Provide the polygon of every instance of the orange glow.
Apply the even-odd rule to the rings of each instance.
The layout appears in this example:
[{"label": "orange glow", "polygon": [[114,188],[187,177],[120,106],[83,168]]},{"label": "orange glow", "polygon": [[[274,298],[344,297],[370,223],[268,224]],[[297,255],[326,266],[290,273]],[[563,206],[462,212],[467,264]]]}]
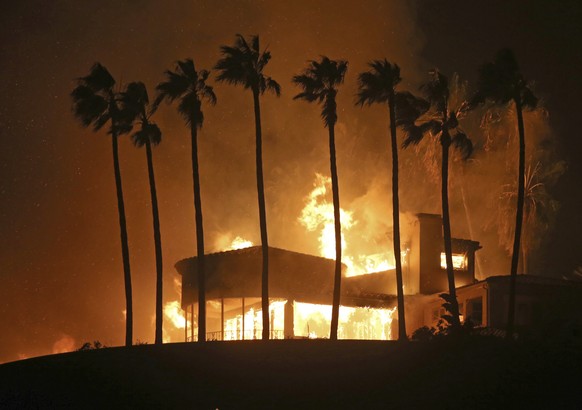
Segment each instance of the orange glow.
[{"label": "orange glow", "polygon": [[[352,307],[340,306],[339,315],[338,338],[345,339],[388,340],[392,340],[391,326],[396,311],[396,307],[389,309],[375,309],[363,307]],[[294,302],[294,334],[299,337],[318,338],[328,338],[331,324],[331,313],[332,309],[331,305],[322,305]]]},{"label": "orange glow", "polygon": [[229,248],[224,250],[236,250],[241,249],[248,248],[253,246],[253,243],[251,241],[247,240],[244,239],[239,236],[238,236],[233,239],[233,240]]},{"label": "orange glow", "polygon": [[[453,269],[462,270],[467,268],[467,259],[465,254],[452,254]],[[446,269],[447,267],[446,259],[446,255],[443,251],[440,256],[440,264],[441,268]]]},{"label": "orange glow", "polygon": [[[300,223],[309,231],[319,232],[319,251],[321,256],[330,259],[335,259],[335,234],[333,204],[327,201],[330,192],[331,178],[316,173],[315,177],[314,188],[305,199],[305,205],[299,218]],[[357,229],[357,222],[353,218],[353,212],[340,208],[340,218],[342,234],[342,261],[347,267],[346,276],[353,276],[394,269],[393,257],[389,252],[370,254],[353,254],[345,238],[345,233],[353,229]]]},{"label": "orange glow", "polygon": [[[173,290],[176,295],[176,299],[170,301],[164,304],[163,310],[164,314],[163,331],[163,343],[183,341],[184,337],[183,331],[186,325],[186,319],[179,300],[181,296],[182,286],[179,278],[175,276],[173,283]],[[191,321],[188,319],[188,328],[190,329],[192,325]],[[155,324],[155,314],[152,319]],[[183,330],[180,332],[177,330]]]},{"label": "orange glow", "polygon": [[[251,308],[245,311],[244,318],[244,334],[243,331],[243,318],[242,313],[225,320],[224,325],[224,340],[244,340],[260,339],[262,336],[262,310]],[[278,338],[283,337],[284,323],[284,307],[287,301],[271,301],[269,305],[270,329],[272,334],[271,338]]]}]

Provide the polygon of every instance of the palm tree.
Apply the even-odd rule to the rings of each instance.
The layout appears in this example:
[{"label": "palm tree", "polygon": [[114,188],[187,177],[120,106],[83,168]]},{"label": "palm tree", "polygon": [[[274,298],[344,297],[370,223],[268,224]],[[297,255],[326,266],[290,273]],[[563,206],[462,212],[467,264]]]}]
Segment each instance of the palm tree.
[{"label": "palm tree", "polygon": [[132,346],[133,315],[132,310],[132,290],[127,230],[118,151],[118,136],[131,131],[131,124],[124,120],[119,108],[119,93],[114,91],[115,81],[107,69],[99,63],[94,63],[88,75],[77,80],[77,85],[71,93],[74,114],[81,122],[84,127],[92,126],[94,131],[98,131],[109,122],[110,126],[108,133],[112,138],[113,163],[116,187],[124,274],[126,303],[126,331],[125,346]]},{"label": "palm tree", "polygon": [[335,267],[330,340],[337,340],[339,317],[339,310],[341,291],[341,260],[342,254],[339,191],[335,149],[335,133],[334,128],[337,121],[337,106],[336,101],[337,87],[343,83],[348,64],[345,60],[334,61],[323,55],[319,61],[309,61],[308,66],[301,74],[293,77],[293,82],[302,88],[303,92],[296,95],[293,99],[300,99],[310,102],[316,102],[322,105],[321,117],[324,123],[324,127],[328,128],[329,136],[330,163],[334,216],[336,258]]},{"label": "palm tree", "polygon": [[485,63],[480,70],[478,84],[478,90],[469,104],[469,109],[488,102],[498,105],[505,105],[513,101],[515,106],[519,137],[518,187],[514,237],[511,267],[507,328],[507,337],[512,339],[514,330],[516,279],[518,267],[523,219],[525,196],[525,135],[523,117],[523,109],[535,109],[538,101],[521,73],[513,52],[509,49],[504,49],[498,52],[493,62]]},{"label": "palm tree", "polygon": [[458,116],[463,112],[464,106],[455,111],[449,109],[449,86],[447,77],[435,69],[430,72],[431,80],[421,87],[427,100],[416,104],[420,107],[431,107],[420,119],[420,125],[414,120],[407,119],[402,122],[402,127],[406,134],[406,138],[403,145],[405,149],[412,144],[417,144],[427,135],[431,136],[438,140],[441,145],[442,156],[441,179],[441,191],[444,245],[446,260],[446,266],[449,291],[448,295],[442,295],[445,299],[445,305],[451,314],[450,321],[454,332],[460,327],[458,302],[456,296],[455,280],[452,259],[451,231],[449,210],[448,189],[449,148],[452,145],[461,151],[466,160],[472,152],[472,143],[465,133],[459,127]]},{"label": "palm tree", "polygon": [[234,46],[221,46],[222,57],[214,67],[218,72],[217,81],[235,85],[240,85],[252,91],[253,97],[255,120],[256,148],[256,170],[259,216],[262,252],[262,287],[261,291],[262,305],[262,340],[269,340],[269,289],[268,285],[269,273],[268,242],[266,212],[264,188],[262,152],[262,135],[260,111],[260,96],[267,91],[273,92],[279,97],[281,89],[279,84],[270,77],[263,74],[263,70],[271,58],[270,52],[265,49],[261,52],[259,46],[259,36],[252,36],[247,40],[241,35],[237,33]]},{"label": "palm tree", "polygon": [[123,109],[130,118],[134,118],[140,123],[140,129],[134,132],[131,137],[133,142],[136,147],[146,147],[146,153],[151,197],[155,251],[156,265],[156,309],[155,344],[163,344],[163,265],[161,239],[158,205],[152,153],[152,145],[157,146],[161,141],[162,135],[160,130],[156,124],[150,122],[150,116],[147,112],[149,104],[149,99],[146,87],[142,82],[131,82],[127,87],[121,98]]},{"label": "palm tree", "polygon": [[382,60],[376,60],[369,63],[370,70],[359,75],[359,88],[357,104],[361,106],[376,103],[387,104],[389,114],[392,158],[392,183],[393,249],[395,257],[398,307],[399,340],[407,340],[405,323],[403,282],[401,258],[400,233],[399,208],[398,148],[396,130],[396,110],[395,105],[396,93],[395,88],[401,81],[399,65],[389,63],[386,59]]},{"label": "palm tree", "polygon": [[171,103],[179,99],[178,110],[190,128],[191,136],[191,153],[194,199],[197,248],[198,293],[198,341],[202,343],[206,341],[206,308],[205,285],[205,258],[203,224],[199,170],[197,133],[202,127],[204,118],[202,110],[202,100],[206,99],[212,105],[216,104],[216,97],[211,86],[205,84],[210,74],[207,70],[196,71],[193,60],[187,59],[176,63],[175,71],[165,70],[166,81],[159,83],[156,88],[158,94],[151,110],[156,110],[160,103],[164,100]]}]

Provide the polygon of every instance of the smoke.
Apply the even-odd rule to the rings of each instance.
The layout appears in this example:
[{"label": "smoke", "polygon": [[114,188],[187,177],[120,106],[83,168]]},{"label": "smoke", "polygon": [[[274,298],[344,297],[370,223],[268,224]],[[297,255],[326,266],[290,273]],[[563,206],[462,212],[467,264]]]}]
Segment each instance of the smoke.
[{"label": "smoke", "polygon": [[[298,91],[291,83],[292,76],[302,70],[307,60],[323,55],[349,61],[348,75],[338,94],[337,151],[341,206],[353,210],[358,227],[351,241],[368,253],[391,248],[390,158],[386,107],[355,108],[356,77],[369,60],[386,57],[401,67],[403,89],[417,90],[428,65],[420,56],[426,41],[418,25],[414,3],[374,0],[363,2],[321,0],[285,2],[228,1],[122,2],[107,0],[90,9],[72,0],[59,1],[59,6],[33,0],[8,6],[2,16],[1,91],[13,102],[0,110],[0,137],[9,142],[0,153],[3,166],[0,253],[5,280],[0,296],[3,301],[0,328],[12,330],[0,335],[1,361],[14,357],[26,339],[30,352],[46,351],[57,328],[76,340],[103,340],[109,345],[123,344],[124,324],[120,313],[125,307],[119,233],[109,137],[80,128],[71,115],[69,94],[77,77],[85,75],[96,60],[110,69],[120,87],[131,81],[144,81],[153,97],[153,88],[178,59],[193,58],[198,69],[210,69],[219,57],[219,46],[233,43],[235,33],[260,34],[261,47],[268,47],[273,57],[265,71],[282,85],[282,98],[266,95],[261,99],[268,230],[271,245],[317,255],[318,241],[297,221],[316,174],[329,175],[328,139],[316,105],[291,100]],[[216,251],[224,233],[260,244],[254,160],[254,127],[251,93],[229,85],[214,85],[219,104],[204,108],[205,122],[199,136],[201,182],[205,235],[208,251]],[[154,151],[164,257],[165,303],[176,299],[174,263],[196,253],[189,132],[174,107],[163,105],[153,119],[163,131],[163,141]],[[151,210],[144,149],[135,149],[126,137],[119,144],[129,234],[133,288],[135,340],[152,341],[155,292],[155,272]],[[422,212],[440,213],[439,184],[419,161],[419,152],[427,158],[439,152],[433,141],[425,141],[416,149],[401,151],[401,212],[406,215]],[[498,247],[493,229],[483,227],[488,218],[480,213],[480,195],[499,186],[496,161],[511,163],[510,156],[492,148],[474,156],[484,166],[467,168],[466,184],[476,239],[485,244],[482,254]],[[469,237],[455,182],[451,182],[453,236]],[[536,138],[537,127],[527,126],[528,138]],[[43,306],[42,317],[30,306]],[[494,265],[493,253],[485,259]],[[502,272],[502,266],[486,272]]]},{"label": "smoke", "polygon": [[76,342],[74,338],[68,335],[62,335],[53,345],[52,349],[52,353],[54,354],[70,352],[74,351],[76,347]]}]

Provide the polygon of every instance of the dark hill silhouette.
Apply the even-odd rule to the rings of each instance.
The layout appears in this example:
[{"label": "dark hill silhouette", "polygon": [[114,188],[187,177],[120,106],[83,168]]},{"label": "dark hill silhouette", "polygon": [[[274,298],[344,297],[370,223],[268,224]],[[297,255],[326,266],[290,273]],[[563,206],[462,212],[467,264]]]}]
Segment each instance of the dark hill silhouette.
[{"label": "dark hill silhouette", "polygon": [[225,342],[155,345],[100,349],[49,356],[8,363],[0,366],[0,408],[271,408],[580,408],[582,397],[578,384],[578,374],[582,364],[582,349],[578,347],[509,343],[502,339],[465,339],[403,344],[395,342],[305,340]]}]

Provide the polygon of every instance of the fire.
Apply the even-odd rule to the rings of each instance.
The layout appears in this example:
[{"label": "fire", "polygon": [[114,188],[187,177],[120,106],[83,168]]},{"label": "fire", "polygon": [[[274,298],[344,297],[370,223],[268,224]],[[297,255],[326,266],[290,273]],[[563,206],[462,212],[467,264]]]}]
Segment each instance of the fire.
[{"label": "fire", "polygon": [[[173,283],[174,293],[178,295],[178,298],[165,303],[163,309],[164,314],[163,335],[163,339],[164,343],[181,340],[183,340],[184,336],[183,332],[175,332],[178,330],[183,330],[187,324],[188,328],[190,329],[192,325],[190,320],[187,321],[184,315],[184,312],[178,299],[181,294],[181,283],[179,278],[174,277]],[[153,319],[155,323],[155,315]]]},{"label": "fire", "polygon": [[[352,307],[340,306],[339,314],[338,337],[342,339],[392,340],[392,323],[396,311],[396,307],[389,309],[374,309],[363,307]],[[332,309],[331,305],[322,305],[294,302],[294,332],[295,336],[300,336],[311,338],[328,338],[330,330]]]},{"label": "fire", "polygon": [[[164,321],[163,338],[165,343],[179,340],[183,340],[184,336],[183,332],[175,332],[178,330],[184,330],[187,322],[188,329],[191,329],[192,323],[190,319],[186,320],[185,312],[181,307],[179,299],[181,292],[181,284],[179,278],[174,277],[174,292],[177,298],[164,304],[163,310],[165,319]],[[217,240],[217,244],[221,245],[221,251],[234,250],[246,248],[254,246],[252,242],[239,236],[232,238],[232,234],[220,235]],[[155,315],[152,320],[155,322]]]},{"label": "fire", "polygon": [[247,240],[244,239],[239,236],[236,236],[231,243],[230,247],[225,250],[236,250],[241,249],[248,248],[253,246],[253,243],[251,241]]},{"label": "fire", "polygon": [[175,300],[165,304],[163,309],[164,311],[164,315],[176,329],[184,329],[186,321],[181,308],[179,301]]},{"label": "fire", "polygon": [[[335,234],[333,204],[327,200],[331,190],[331,179],[316,172],[314,188],[306,198],[304,207],[299,218],[300,223],[309,231],[319,231],[319,251],[321,256],[330,259],[335,259]],[[394,264],[388,261],[393,259],[389,253],[361,254],[353,254],[344,235],[358,225],[353,216],[353,212],[340,208],[340,217],[342,245],[342,261],[347,267],[346,276],[353,276],[394,269]]]},{"label": "fire", "polygon": [[[239,314],[231,318],[225,320],[224,325],[224,331],[223,340],[243,340],[261,339],[262,335],[262,310],[250,307],[244,314],[244,327],[243,324],[243,315]],[[283,338],[284,320],[284,308],[287,301],[282,300],[278,301],[271,301],[269,305],[269,310],[271,337],[272,339]]]},{"label": "fire", "polygon": [[242,249],[254,246],[253,242],[242,237],[237,235],[237,236],[230,232],[225,232],[227,233],[222,233],[217,236],[214,241],[214,249],[219,252]]},{"label": "fire", "polygon": [[[467,259],[466,255],[462,254],[452,254],[452,258],[453,266],[454,269],[460,269],[458,270],[466,269],[467,263]],[[446,259],[446,255],[443,251],[440,256],[440,264],[441,268],[446,269],[447,267]]]}]

